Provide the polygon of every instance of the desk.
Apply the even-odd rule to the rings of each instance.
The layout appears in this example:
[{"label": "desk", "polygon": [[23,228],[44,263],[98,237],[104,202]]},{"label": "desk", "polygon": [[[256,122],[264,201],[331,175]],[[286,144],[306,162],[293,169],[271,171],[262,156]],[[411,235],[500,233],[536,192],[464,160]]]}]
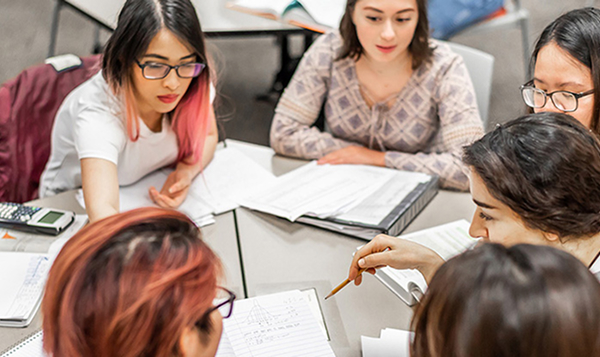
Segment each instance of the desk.
[{"label": "desk", "polygon": [[[241,208],[236,211],[237,222],[246,281],[249,297],[283,290],[315,287],[321,299],[346,278],[352,254],[364,241],[312,227],[293,223],[273,216]],[[375,278],[367,276],[360,288],[349,286],[327,301],[320,300],[322,308],[331,338],[331,345],[337,356],[360,356],[360,335],[378,336],[381,329],[387,327],[407,329],[412,315],[412,310]],[[408,227],[406,233],[464,218],[470,220],[475,209],[469,194],[444,191],[440,191],[436,197]],[[305,161],[284,158],[274,155],[272,150],[242,143],[230,141],[230,146],[237,147],[260,164],[277,175],[282,174],[302,165]]]},{"label": "desk", "polygon": [[[233,211],[215,217],[216,223],[202,228],[203,238],[208,244],[220,257],[223,265],[225,276],[225,281],[224,285],[231,289],[241,298],[245,297],[243,286],[242,272],[239,257],[239,252],[235,227]],[[41,315],[38,311],[38,314],[27,328],[6,328],[0,327],[0,352],[4,350],[13,344],[41,327]],[[85,213],[85,210],[80,206],[75,198],[75,191],[69,191],[58,195],[40,200],[32,201],[32,204],[74,211],[81,214]]]}]

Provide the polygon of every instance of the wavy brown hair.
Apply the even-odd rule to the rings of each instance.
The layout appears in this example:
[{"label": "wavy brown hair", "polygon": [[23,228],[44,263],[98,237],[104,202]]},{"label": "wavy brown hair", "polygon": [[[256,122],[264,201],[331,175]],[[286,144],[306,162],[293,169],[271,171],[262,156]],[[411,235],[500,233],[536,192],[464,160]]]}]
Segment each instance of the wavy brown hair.
[{"label": "wavy brown hair", "polygon": [[600,233],[600,142],[597,136],[569,115],[558,113],[547,112],[527,115],[500,126],[471,145],[464,149],[463,162],[482,179],[489,193],[516,213],[528,227],[557,235],[561,238],[575,238],[595,235]]},{"label": "wavy brown hair", "polygon": [[176,211],[153,208],[143,208],[112,216],[88,225],[67,242],[51,268],[42,305],[44,338],[44,350],[53,357],[84,357],[105,356],[136,357],[143,356],[166,357],[180,356],[179,339],[185,328],[200,328],[200,337],[206,337],[212,326],[207,312],[215,297],[221,269],[218,258],[200,238],[200,231],[190,219]]},{"label": "wavy brown hair", "polygon": [[551,247],[521,244],[510,247],[489,243],[451,259],[436,272],[421,303],[417,308],[411,324],[416,334],[411,345],[411,357],[560,357],[600,356],[600,283],[579,260],[567,253]]},{"label": "wavy brown hair", "polygon": [[[431,59],[433,51],[429,44],[429,24],[427,14],[427,0],[416,0],[418,13],[418,21],[413,38],[408,48],[412,56],[412,68],[415,69]],[[363,53],[363,48],[358,38],[356,28],[352,19],[356,4],[359,0],[347,0],[346,9],[341,21],[339,29],[343,41],[343,45],[338,60],[346,58],[350,58],[358,60]]]}]

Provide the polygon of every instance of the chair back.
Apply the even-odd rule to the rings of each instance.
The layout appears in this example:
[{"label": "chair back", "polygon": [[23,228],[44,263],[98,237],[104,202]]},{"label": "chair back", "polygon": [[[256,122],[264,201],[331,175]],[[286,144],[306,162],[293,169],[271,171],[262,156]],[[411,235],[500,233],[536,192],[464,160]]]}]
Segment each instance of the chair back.
[{"label": "chair back", "polygon": [[482,51],[459,44],[450,42],[445,42],[450,46],[451,50],[462,57],[464,61],[474,86],[478,106],[481,118],[483,123],[485,129],[488,121],[489,103],[490,103],[494,62],[495,60],[493,56]]},{"label": "chair back", "polygon": [[22,203],[37,198],[40,177],[49,158],[51,146],[51,134],[54,120],[59,107],[69,93],[100,70],[101,55],[82,58],[82,64],[76,67],[58,71],[50,64],[39,65],[26,69],[15,78],[4,83],[0,89],[0,202],[5,201]]}]

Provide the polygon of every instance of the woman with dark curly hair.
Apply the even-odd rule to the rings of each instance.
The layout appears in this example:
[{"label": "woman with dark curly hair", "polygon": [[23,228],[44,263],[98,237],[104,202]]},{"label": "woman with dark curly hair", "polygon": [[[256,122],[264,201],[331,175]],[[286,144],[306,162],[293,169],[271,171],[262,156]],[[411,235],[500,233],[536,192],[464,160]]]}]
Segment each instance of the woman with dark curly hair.
[{"label": "woman with dark curly hair", "polygon": [[[600,142],[597,136],[579,122],[566,114],[547,112],[524,116],[497,128],[464,149],[463,161],[470,170],[471,195],[477,207],[471,224],[470,235],[509,246],[519,243],[551,246],[569,252],[590,268],[594,274],[600,274],[600,187]],[[359,268],[373,268],[385,265],[400,269],[419,269],[429,281],[444,260],[433,251],[419,244],[381,234],[362,248],[355,254],[348,277],[360,284],[361,278],[356,276]]]}]

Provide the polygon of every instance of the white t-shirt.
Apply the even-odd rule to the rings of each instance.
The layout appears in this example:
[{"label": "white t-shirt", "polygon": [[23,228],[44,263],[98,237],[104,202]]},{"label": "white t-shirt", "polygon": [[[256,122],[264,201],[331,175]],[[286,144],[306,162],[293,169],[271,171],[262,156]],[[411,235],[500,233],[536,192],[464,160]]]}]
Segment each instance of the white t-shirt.
[{"label": "white t-shirt", "polygon": [[[139,119],[140,133],[137,141],[132,141],[128,138],[122,104],[112,93],[100,72],[71,92],[62,104],[57,113],[52,132],[52,142],[50,158],[41,177],[39,195],[44,198],[64,191],[81,187],[81,171],[80,160],[86,158],[96,158],[108,160],[117,166],[119,186],[132,184],[154,170],[175,163],[178,153],[178,142],[167,115],[163,116],[161,132],[153,132]],[[211,102],[214,93],[211,85]]]}]

